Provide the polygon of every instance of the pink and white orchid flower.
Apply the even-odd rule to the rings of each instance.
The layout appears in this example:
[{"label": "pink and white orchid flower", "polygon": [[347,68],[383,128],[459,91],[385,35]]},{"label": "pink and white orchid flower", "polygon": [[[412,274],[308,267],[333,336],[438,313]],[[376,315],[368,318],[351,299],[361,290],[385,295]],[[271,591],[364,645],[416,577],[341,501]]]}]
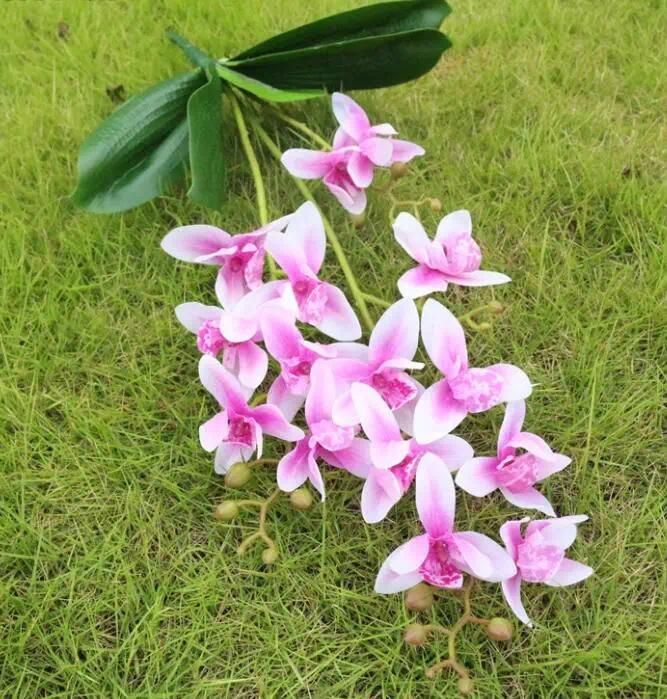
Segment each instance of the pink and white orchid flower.
[{"label": "pink and white orchid flower", "polygon": [[286,273],[289,280],[277,283],[290,286],[296,300],[298,311],[298,319],[315,327],[325,334],[335,339],[345,341],[355,340],[361,336],[361,327],[355,313],[342,291],[333,285],[319,280],[317,275],[324,261],[326,240],[323,223],[317,207],[312,202],[306,202],[293,214],[284,233],[274,230],[267,235],[265,246],[267,251]]},{"label": "pink and white orchid flower", "polygon": [[445,292],[449,283],[465,286],[486,286],[506,283],[512,280],[502,273],[479,270],[482,257],[479,247],[472,237],[472,224],[470,214],[467,210],[459,210],[445,216],[439,223],[435,239],[431,241],[419,220],[407,212],[400,213],[393,224],[395,238],[404,250],[417,262],[418,266],[407,271],[398,281],[399,292],[405,297],[416,298],[435,292]]},{"label": "pink and white orchid flower", "polygon": [[[565,468],[571,463],[571,459],[565,455],[554,453],[544,440],[534,434],[521,431],[525,415],[525,402],[521,400],[507,403],[505,415],[498,437],[497,455],[492,457],[477,457],[463,464],[456,477],[456,484],[465,491],[477,497],[483,497],[498,488],[509,502],[519,507],[536,509],[551,517],[557,516],[552,506],[544,496],[534,488],[534,484]],[[517,453],[517,449],[523,449],[523,453]]]},{"label": "pink and white orchid flower", "polygon": [[482,368],[469,368],[467,350],[463,328],[454,315],[441,304],[429,298],[423,306],[421,328],[424,345],[429,356],[435,365],[445,377],[428,388],[420,398],[415,410],[415,435],[418,442],[427,443],[443,436],[452,430],[470,413],[482,412],[502,403],[525,399],[532,391],[532,386],[526,374],[516,366],[502,363]]},{"label": "pink and white orchid flower", "polygon": [[369,454],[367,441],[356,436],[356,428],[336,426],[331,417],[331,406],[336,393],[336,382],[326,360],[317,360],[311,369],[311,385],[305,403],[305,415],[310,433],[301,440],[294,449],[282,458],[278,465],[277,482],[281,490],[292,492],[308,479],[324,499],[324,484],[316,460],[321,458],[330,465],[346,470],[359,477],[364,478],[368,475]]},{"label": "pink and white orchid flower", "polygon": [[385,402],[372,387],[356,382],[351,389],[351,395],[364,432],[370,441],[370,456],[371,466],[361,494],[361,509],[364,520],[369,523],[380,522],[411,486],[423,456],[430,453],[438,457],[444,468],[454,471],[473,456],[473,450],[466,441],[458,437],[449,435],[428,445],[420,445],[413,439],[403,439],[398,421]]},{"label": "pink and white orchid flower", "polygon": [[318,343],[305,340],[299,330],[295,327],[294,318],[288,314],[277,312],[263,314],[260,323],[265,344],[268,351],[280,364],[281,372],[270,387],[268,394],[268,402],[279,407],[287,419],[291,420],[303,404],[310,387],[310,376],[312,366],[317,359],[335,357],[337,353],[335,346]]},{"label": "pink and white orchid flower", "polygon": [[388,167],[395,162],[405,163],[424,154],[424,149],[413,143],[393,138],[398,132],[388,123],[372,126],[364,110],[352,99],[341,93],[332,93],[332,103],[334,114],[340,126],[335,134],[332,151],[317,151],[305,149],[290,149],[283,154],[281,161],[291,175],[304,179],[322,179],[324,183],[345,209],[354,214],[359,214],[364,211],[367,201],[365,190],[372,183],[375,166]]},{"label": "pink and white orchid flower", "polygon": [[290,217],[286,216],[270,223],[254,232],[232,235],[221,229],[208,225],[191,225],[178,227],[170,231],[162,240],[161,247],[171,256],[182,261],[219,266],[216,289],[224,308],[231,308],[249,291],[261,286],[265,252],[264,243],[267,232],[284,228]]},{"label": "pink and white orchid flower", "polygon": [[382,565],[375,583],[375,592],[387,594],[403,591],[421,582],[425,582],[441,588],[458,588],[462,586],[464,573],[486,581],[497,582],[507,579],[516,574],[516,566],[505,550],[499,545],[484,535],[474,532],[454,532],[455,490],[451,475],[443,463],[434,454],[427,454],[422,457],[416,476],[416,501],[419,517],[426,533],[413,538],[393,551]]},{"label": "pink and white orchid flower", "polygon": [[538,520],[530,522],[523,536],[521,532],[521,525],[529,520],[528,518],[506,522],[500,529],[500,534],[509,554],[516,564],[516,575],[502,581],[502,588],[505,598],[515,615],[525,624],[533,626],[521,600],[521,582],[542,583],[550,586],[557,587],[573,585],[587,578],[594,572],[592,568],[565,556],[565,552],[575,540],[577,532],[577,525],[589,519],[586,515],[576,515],[547,520]]},{"label": "pink and white orchid flower", "polygon": [[215,356],[223,352],[223,365],[236,376],[244,387],[254,389],[262,383],[268,370],[268,358],[266,352],[257,345],[253,337],[234,343],[224,336],[221,330],[221,320],[224,314],[223,309],[194,302],[180,304],[175,310],[177,318],[185,328],[196,335],[197,348],[204,354]]},{"label": "pink and white orchid flower", "polygon": [[[419,343],[419,316],[415,303],[409,299],[402,299],[394,304],[383,313],[371,333],[367,350],[357,345],[360,356],[332,360],[331,366],[338,382],[349,387],[355,382],[365,383],[373,387],[387,403],[392,410],[402,407],[415,397],[418,391],[418,384],[406,373],[407,369],[423,369],[423,363],[413,361]],[[342,389],[334,404],[334,420],[341,425],[353,425],[360,422],[349,389]]]},{"label": "pink and white orchid flower", "polygon": [[199,364],[199,374],[202,385],[218,402],[222,410],[199,427],[199,436],[202,447],[207,451],[216,451],[215,462],[216,473],[224,473],[235,463],[248,460],[256,449],[258,458],[262,457],[263,433],[290,442],[302,439],[304,434],[301,429],[290,424],[276,407],[272,405],[249,406],[242,388],[237,379],[215,359],[206,354],[201,357]]}]

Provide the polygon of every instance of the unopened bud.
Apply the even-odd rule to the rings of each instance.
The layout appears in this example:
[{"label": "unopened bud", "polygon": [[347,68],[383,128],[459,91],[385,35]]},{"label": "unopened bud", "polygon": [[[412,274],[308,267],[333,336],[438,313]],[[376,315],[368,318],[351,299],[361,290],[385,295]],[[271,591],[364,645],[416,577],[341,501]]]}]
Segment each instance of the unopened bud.
[{"label": "unopened bud", "polygon": [[392,178],[397,179],[402,177],[407,173],[409,168],[407,163],[398,162],[394,162],[390,167],[390,171]]},{"label": "unopened bud", "polygon": [[513,626],[511,622],[504,618],[495,617],[490,620],[486,628],[486,632],[489,638],[498,641],[507,641],[511,639],[513,634]]},{"label": "unopened bud", "polygon": [[243,463],[239,463],[232,465],[225,475],[225,484],[231,488],[241,488],[250,480],[252,473],[250,467]]},{"label": "unopened bud", "polygon": [[223,501],[216,506],[214,510],[214,515],[215,519],[223,521],[229,521],[235,518],[240,510],[234,501]]},{"label": "unopened bud", "polygon": [[404,633],[404,640],[407,644],[415,646],[423,646],[427,641],[427,632],[425,627],[420,624],[411,624],[406,629]]},{"label": "unopened bud", "polygon": [[262,560],[264,564],[269,566],[274,564],[278,558],[278,551],[274,548],[266,548],[262,553]]},{"label": "unopened bud", "polygon": [[407,591],[404,602],[408,610],[415,611],[423,611],[428,609],[432,606],[434,599],[433,592],[430,586],[424,583],[419,583]]},{"label": "unopened bud", "polygon": [[292,506],[296,509],[302,511],[308,510],[312,506],[313,498],[310,492],[305,488],[299,488],[290,493],[290,501]]},{"label": "unopened bud", "polygon": [[499,302],[494,300],[494,301],[489,302],[488,307],[490,311],[496,314],[501,314],[504,310],[504,306]]},{"label": "unopened bud", "polygon": [[461,694],[465,695],[469,695],[473,693],[474,689],[474,683],[470,678],[466,677],[461,677],[458,682],[458,689]]},{"label": "unopened bud", "polygon": [[349,214],[354,227],[358,229],[362,227],[365,223],[366,217],[364,213],[358,214]]},{"label": "unopened bud", "polygon": [[442,211],[443,205],[442,207],[442,202],[437,198],[430,198],[429,203],[431,210],[435,212],[439,212]]}]

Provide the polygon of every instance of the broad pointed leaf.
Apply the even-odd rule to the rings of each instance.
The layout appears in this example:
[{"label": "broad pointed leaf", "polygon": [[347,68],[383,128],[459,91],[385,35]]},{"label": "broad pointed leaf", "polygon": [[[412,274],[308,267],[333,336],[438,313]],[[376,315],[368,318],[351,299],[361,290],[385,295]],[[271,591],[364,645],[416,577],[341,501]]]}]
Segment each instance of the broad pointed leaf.
[{"label": "broad pointed leaf", "polygon": [[220,78],[217,73],[211,72],[207,83],[199,88],[191,95],[187,105],[187,117],[189,133],[189,148],[192,183],[187,195],[195,202],[216,209],[220,208],[224,199],[225,169],[222,148],[222,87]]},{"label": "broad pointed leaf", "polygon": [[273,102],[287,102],[311,99],[317,97],[322,97],[325,93],[322,89],[306,90],[284,90],[273,87],[231,69],[220,63],[216,68],[219,75],[226,81],[233,85],[266,101]]},{"label": "broad pointed leaf", "polygon": [[319,46],[240,60],[230,61],[227,65],[249,77],[281,89],[298,90],[324,88],[329,91],[338,90],[367,89],[389,86],[412,80],[429,71],[438,61],[443,51],[449,47],[450,43],[446,36],[432,28],[394,34],[358,39],[330,45]]},{"label": "broad pointed leaf", "polygon": [[239,54],[234,60],[257,57],[263,55],[307,48],[319,45],[336,43],[365,37],[392,34],[419,29],[437,29],[451,10],[444,0],[408,0],[406,1],[380,3],[327,17],[273,37]]},{"label": "broad pointed leaf", "polygon": [[196,70],[167,80],[130,99],[116,110],[84,141],[79,154],[77,187],[71,197],[76,205],[96,213],[112,213],[126,210],[145,202],[164,192],[167,187],[182,177],[188,158],[188,131],[186,117],[186,108],[189,96],[205,82],[204,71]]}]

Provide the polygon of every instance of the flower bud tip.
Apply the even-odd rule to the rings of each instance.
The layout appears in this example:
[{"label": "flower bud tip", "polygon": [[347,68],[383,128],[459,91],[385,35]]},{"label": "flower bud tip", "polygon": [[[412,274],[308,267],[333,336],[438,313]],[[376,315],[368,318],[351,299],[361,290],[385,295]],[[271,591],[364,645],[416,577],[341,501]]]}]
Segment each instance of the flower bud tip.
[{"label": "flower bud tip", "polygon": [[290,501],[292,506],[296,509],[302,511],[308,510],[312,506],[313,500],[311,493],[305,488],[299,488],[290,493]]},{"label": "flower bud tip", "polygon": [[394,162],[390,168],[391,175],[393,179],[397,179],[407,174],[409,168],[407,163],[398,162]]},{"label": "flower bud tip", "polygon": [[233,501],[222,501],[214,508],[214,515],[215,519],[223,521],[229,521],[235,518],[239,511],[238,506]]},{"label": "flower bud tip", "polygon": [[429,585],[423,583],[419,583],[407,591],[405,597],[405,604],[406,608],[412,611],[423,611],[428,609],[432,606],[434,599],[433,592]]},{"label": "flower bud tip", "polygon": [[358,229],[364,225],[366,218],[364,212],[359,214],[351,214],[350,216],[353,226]]},{"label": "flower bud tip", "polygon": [[461,694],[466,695],[470,695],[474,690],[474,686],[473,682],[470,678],[466,677],[461,677],[458,682],[458,689]]},{"label": "flower bud tip", "polygon": [[487,636],[493,640],[500,641],[507,641],[511,639],[513,634],[513,627],[511,622],[505,618],[495,617],[490,620],[486,628]]},{"label": "flower bud tip", "polygon": [[404,635],[404,640],[407,644],[415,646],[423,646],[427,641],[427,632],[424,626],[420,624],[411,624],[406,629]]},{"label": "flower bud tip", "polygon": [[268,566],[273,565],[277,561],[278,557],[278,551],[274,548],[266,548],[262,553],[262,560],[264,564]]},{"label": "flower bud tip", "polygon": [[437,198],[430,198],[429,203],[430,207],[433,212],[438,212],[442,211],[443,205],[442,207],[442,202]]},{"label": "flower bud tip", "polygon": [[244,463],[238,463],[233,465],[232,465],[225,475],[225,483],[228,487],[237,489],[242,487],[250,480],[252,473],[251,468]]}]

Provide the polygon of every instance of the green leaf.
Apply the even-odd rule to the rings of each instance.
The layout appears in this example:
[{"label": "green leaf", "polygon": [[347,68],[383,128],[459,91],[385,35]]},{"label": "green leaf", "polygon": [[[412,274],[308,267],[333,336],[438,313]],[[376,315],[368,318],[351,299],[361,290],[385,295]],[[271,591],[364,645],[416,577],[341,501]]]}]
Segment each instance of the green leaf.
[{"label": "green leaf", "polygon": [[381,36],[370,37],[246,59],[230,61],[227,65],[249,77],[280,89],[298,90],[323,88],[329,91],[379,88],[410,81],[429,71],[438,61],[443,51],[451,45],[447,37],[437,30],[423,29]]},{"label": "green leaf", "polygon": [[217,73],[211,72],[207,83],[192,93],[187,105],[187,117],[189,132],[189,146],[192,184],[187,194],[192,201],[216,209],[220,208],[224,198],[225,176],[225,167],[222,148],[222,86],[220,78]]},{"label": "green leaf", "polygon": [[219,63],[216,67],[218,74],[227,82],[266,101],[273,102],[286,102],[310,99],[323,96],[325,93],[322,89],[296,91],[292,90],[281,90],[244,75],[227,67],[223,64]]},{"label": "green leaf", "polygon": [[215,59],[207,54],[181,35],[172,30],[168,30],[166,33],[167,38],[173,43],[180,48],[191,63],[196,66],[207,70],[211,65],[215,63]]},{"label": "green leaf", "polygon": [[206,81],[204,71],[196,70],[167,80],[130,99],[116,110],[84,141],[79,154],[77,187],[71,198],[76,205],[96,213],[112,213],[126,210],[144,203],[164,192],[167,187],[182,177],[188,157],[188,131],[186,113],[188,97]]},{"label": "green leaf", "polygon": [[399,2],[389,2],[377,4],[330,16],[273,37],[239,54],[234,60],[246,59],[264,55],[307,48],[318,45],[329,44],[372,36],[400,33],[417,29],[437,29],[451,10],[444,0],[410,0]]}]

